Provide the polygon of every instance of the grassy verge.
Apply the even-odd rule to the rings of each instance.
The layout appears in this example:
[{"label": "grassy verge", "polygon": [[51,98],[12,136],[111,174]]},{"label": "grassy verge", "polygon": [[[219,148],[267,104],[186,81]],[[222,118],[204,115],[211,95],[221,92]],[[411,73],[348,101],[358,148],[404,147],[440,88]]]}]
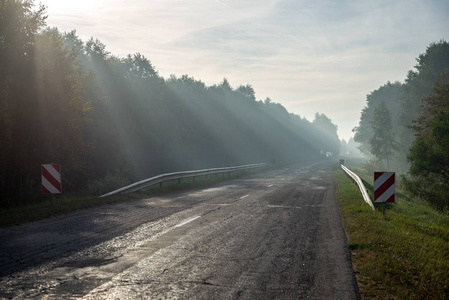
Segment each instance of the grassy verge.
[{"label": "grassy verge", "polygon": [[[396,203],[387,205],[386,216],[384,217],[380,206],[374,211],[365,203],[357,187],[344,173],[340,168],[334,171],[337,185],[337,197],[346,229],[349,235],[348,246],[352,253],[353,264],[362,298],[371,299],[448,299],[449,295],[449,216],[438,212],[416,200],[397,197]],[[366,174],[358,174],[368,183],[367,189],[372,188],[373,179]],[[357,173],[357,167],[347,167]]]},{"label": "grassy verge", "polygon": [[161,195],[178,191],[212,185],[216,183],[245,176],[256,173],[261,171],[253,170],[251,171],[244,171],[232,172],[230,177],[227,175],[218,174],[218,176],[213,175],[196,177],[195,180],[188,178],[183,179],[179,185],[177,180],[164,182],[162,186],[156,185],[150,187],[131,194],[124,194],[115,196],[100,198],[96,196],[82,196],[58,195],[54,195],[54,206],[51,205],[50,196],[47,201],[32,205],[19,206],[6,209],[0,209],[0,227],[7,227],[67,214],[79,210],[104,205],[117,203]]}]

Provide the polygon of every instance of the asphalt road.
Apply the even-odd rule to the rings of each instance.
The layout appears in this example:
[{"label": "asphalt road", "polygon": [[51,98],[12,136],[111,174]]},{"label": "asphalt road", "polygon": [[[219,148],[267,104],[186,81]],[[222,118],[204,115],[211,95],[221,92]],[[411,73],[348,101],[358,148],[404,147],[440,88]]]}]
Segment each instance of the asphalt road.
[{"label": "asphalt road", "polygon": [[0,298],[104,299],[360,299],[340,214],[334,195],[335,189],[332,177],[332,162],[300,164],[266,172],[200,189],[87,210],[48,220],[0,230]]}]

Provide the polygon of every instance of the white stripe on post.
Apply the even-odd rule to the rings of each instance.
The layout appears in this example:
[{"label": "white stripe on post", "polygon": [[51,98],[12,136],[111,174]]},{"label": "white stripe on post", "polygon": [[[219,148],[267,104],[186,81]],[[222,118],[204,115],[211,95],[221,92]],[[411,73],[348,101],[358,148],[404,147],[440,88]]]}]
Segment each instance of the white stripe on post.
[{"label": "white stripe on post", "polygon": [[46,164],[48,165],[44,165],[45,169],[50,173],[53,178],[54,178],[59,182],[61,182],[61,176],[60,172],[56,170],[54,165],[52,164]]},{"label": "white stripe on post", "polygon": [[375,180],[374,185],[374,190],[376,190],[386,182],[394,173],[390,172],[384,172],[380,177]]},{"label": "white stripe on post", "polygon": [[42,177],[42,184],[49,192],[53,194],[56,193],[60,193],[60,191],[55,187],[43,176]]},{"label": "white stripe on post", "polygon": [[395,188],[395,172],[374,172],[374,202],[377,203],[394,202]]},{"label": "white stripe on post", "polygon": [[378,197],[375,201],[378,202],[382,203],[387,201],[391,196],[395,194],[395,186],[394,184],[388,188],[382,195]]},{"label": "white stripe on post", "polygon": [[61,193],[62,191],[61,178],[60,169],[60,165],[56,164],[42,164],[41,169],[42,175],[41,173],[42,185],[42,191],[44,194],[51,193],[49,194],[54,194]]}]

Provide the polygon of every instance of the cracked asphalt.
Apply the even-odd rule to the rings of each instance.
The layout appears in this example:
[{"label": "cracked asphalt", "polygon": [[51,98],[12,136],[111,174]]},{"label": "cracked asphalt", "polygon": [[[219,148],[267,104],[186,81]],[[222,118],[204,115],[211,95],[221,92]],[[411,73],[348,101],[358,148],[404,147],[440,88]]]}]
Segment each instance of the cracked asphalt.
[{"label": "cracked asphalt", "polygon": [[0,230],[0,299],[229,299],[360,299],[340,214],[335,197],[332,169],[335,162],[326,161],[318,163],[301,163],[218,184],[210,187],[185,191],[161,197],[156,197],[80,211],[69,215]]}]

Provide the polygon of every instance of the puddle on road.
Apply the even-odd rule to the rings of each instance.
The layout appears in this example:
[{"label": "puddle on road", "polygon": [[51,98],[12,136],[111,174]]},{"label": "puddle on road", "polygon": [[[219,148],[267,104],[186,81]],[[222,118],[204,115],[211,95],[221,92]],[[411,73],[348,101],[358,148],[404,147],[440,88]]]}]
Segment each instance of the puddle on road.
[{"label": "puddle on road", "polygon": [[328,188],[324,186],[316,186],[318,187],[313,187],[314,190],[324,190]]},{"label": "puddle on road", "polygon": [[110,264],[111,263],[116,262],[116,259],[111,259],[113,258],[108,259],[100,258],[90,258],[88,259],[84,259],[72,261],[66,263],[62,266],[67,267],[81,268],[90,267],[96,267]]},{"label": "puddle on road", "polygon": [[238,185],[224,185],[226,186],[221,186],[217,187],[209,188],[199,191],[195,191],[194,193],[190,193],[189,196],[201,195],[205,193],[210,193],[224,191],[228,189],[234,189],[241,188],[244,186]]}]

